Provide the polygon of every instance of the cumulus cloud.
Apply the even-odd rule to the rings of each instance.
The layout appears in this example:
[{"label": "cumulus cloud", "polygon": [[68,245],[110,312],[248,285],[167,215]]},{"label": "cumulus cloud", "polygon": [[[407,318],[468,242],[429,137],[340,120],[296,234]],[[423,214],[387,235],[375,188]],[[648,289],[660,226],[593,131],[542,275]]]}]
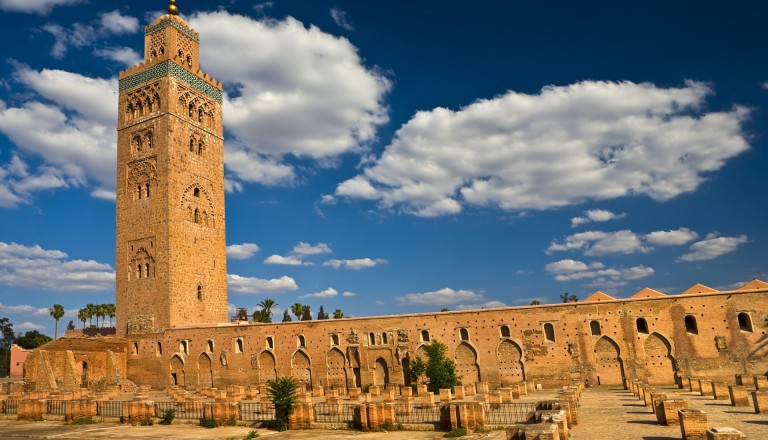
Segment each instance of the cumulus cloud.
[{"label": "cumulus cloud", "polygon": [[5,206],[14,204],[8,202],[8,188],[19,199],[26,199],[24,192],[68,186],[92,186],[95,198],[114,193],[115,179],[115,113],[117,106],[117,81],[91,78],[65,71],[48,69],[38,71],[16,63],[13,80],[25,87],[36,96],[19,107],[10,107],[0,100],[0,131],[8,137],[24,155],[32,155],[42,160],[44,164],[35,171],[27,172],[36,179],[27,179],[26,184],[8,183],[8,176],[24,177],[26,166],[14,166],[12,172],[5,166],[4,178],[0,175],[0,200],[5,199]]},{"label": "cumulus cloud", "polygon": [[343,298],[344,297],[352,297],[357,295],[356,293],[348,291],[346,291],[342,293]]},{"label": "cumulus cloud", "polygon": [[494,206],[507,210],[539,210],[570,205],[590,200],[608,200],[629,195],[645,195],[661,201],[694,191],[709,173],[722,167],[726,161],[749,148],[741,127],[750,114],[743,106],[720,112],[701,112],[712,89],[707,84],[690,81],[680,88],[661,88],[649,83],[585,81],[566,86],[548,86],[535,96],[512,91],[492,99],[480,100],[458,110],[442,108],[419,112],[400,128],[381,156],[360,174],[338,185],[334,195],[354,199],[376,200],[383,209],[399,207],[405,212],[419,216],[435,216],[459,213],[465,205]]},{"label": "cumulus cloud", "polygon": [[29,316],[49,316],[49,308],[39,308],[28,305],[5,305],[0,303],[0,311],[4,314],[20,315]]},{"label": "cumulus cloud", "polygon": [[41,166],[31,173],[28,169],[28,165],[22,160],[18,156],[14,155],[9,163],[5,165],[0,165],[0,207],[14,207],[22,203],[27,203],[35,192],[49,190],[69,186],[57,169],[47,166]]},{"label": "cumulus cloud", "polygon": [[579,250],[583,250],[585,255],[592,256],[598,256],[610,254],[628,254],[640,252],[646,253],[651,249],[643,244],[641,237],[629,230],[623,230],[614,232],[590,231],[574,234],[566,237],[562,243],[552,242],[548,249],[548,253],[556,251]]},{"label": "cumulus cloud", "polygon": [[15,287],[23,287],[54,291],[68,291],[77,292],[106,291],[114,289],[115,273],[110,265],[90,260],[67,260],[67,254],[61,251],[44,249],[38,245],[30,246],[13,243],[0,242],[0,284]]},{"label": "cumulus cloud", "polygon": [[343,268],[351,270],[361,270],[359,269],[374,267],[381,264],[386,264],[386,260],[380,259],[362,258],[360,259],[350,259],[346,260],[334,259],[329,260],[324,263],[323,262],[323,266],[329,266],[335,269]]},{"label": "cumulus cloud", "polygon": [[698,238],[699,236],[696,232],[684,227],[682,227],[676,230],[660,231],[653,232],[645,236],[645,240],[652,244],[661,246],[678,245],[685,244]]},{"label": "cumulus cloud", "polygon": [[35,323],[29,322],[23,322],[15,326],[16,331],[17,330],[22,330],[31,331],[33,330],[42,331],[46,329],[46,327]]},{"label": "cumulus cloud", "polygon": [[768,90],[768,81],[763,83],[762,84],[761,86],[764,90]]},{"label": "cumulus cloud", "polygon": [[468,302],[483,301],[485,298],[480,294],[472,291],[464,290],[456,290],[449,288],[445,288],[431,292],[406,294],[395,298],[395,300],[403,304],[418,305],[447,305]]},{"label": "cumulus cloud", "polygon": [[551,274],[555,275],[555,279],[560,282],[587,279],[600,279],[607,286],[609,281],[615,284],[617,282],[626,284],[626,280],[634,280],[651,276],[655,272],[653,268],[641,265],[628,268],[615,268],[605,267],[604,263],[594,262],[589,264],[571,259],[567,259],[547,264],[544,269]]},{"label": "cumulus cloud", "polygon": [[132,66],[139,63],[142,59],[142,58],[136,51],[131,48],[125,47],[104,47],[106,48],[95,49],[94,54],[99,57],[117,62],[126,66]]},{"label": "cumulus cloud", "polygon": [[260,250],[260,248],[257,244],[251,243],[243,243],[241,244],[236,244],[230,245],[226,247],[227,258],[238,260],[243,260],[251,258],[252,256]]},{"label": "cumulus cloud", "polygon": [[458,310],[463,310],[482,309],[504,307],[506,307],[506,304],[500,301],[493,300],[477,304],[462,304],[455,307]]},{"label": "cumulus cloud", "polygon": [[99,19],[100,30],[105,33],[115,35],[122,35],[137,32],[140,28],[138,19],[134,17],[122,15],[119,11],[115,10],[115,11],[101,13]]},{"label": "cumulus cloud", "polygon": [[298,286],[293,278],[285,276],[275,279],[263,279],[252,277],[244,277],[233,274],[228,274],[228,288],[230,292],[244,294],[258,294],[262,293],[273,294],[277,294],[294,291],[298,290]]},{"label": "cumulus cloud", "polygon": [[50,12],[55,6],[65,6],[74,5],[85,2],[85,0],[0,0],[0,9],[13,12],[30,13],[34,13],[44,15]]},{"label": "cumulus cloud", "polygon": [[348,31],[354,30],[354,25],[350,21],[347,12],[340,9],[336,7],[334,7],[330,10],[330,14],[336,24],[340,27]]},{"label": "cumulus cloud", "polygon": [[328,288],[324,290],[319,292],[302,295],[299,297],[304,298],[330,298],[338,296],[339,294],[337,290],[333,288]]},{"label": "cumulus cloud", "polygon": [[598,209],[594,210],[589,210],[584,212],[585,216],[575,217],[571,219],[571,223],[572,227],[574,227],[592,222],[603,222],[611,220],[623,218],[625,215],[624,213],[618,214],[612,212],[607,210]]},{"label": "cumulus cloud", "polygon": [[51,23],[43,26],[43,30],[51,34],[54,38],[54,43],[51,50],[51,55],[55,58],[59,59],[65,56],[70,47],[81,48],[94,45],[101,38],[108,37],[114,35],[122,35],[137,32],[140,28],[138,19],[123,15],[118,11],[100,12],[99,19],[91,23],[74,23],[71,28],[66,28],[60,25]]},{"label": "cumulus cloud", "polygon": [[742,235],[735,237],[723,237],[716,233],[710,233],[701,241],[692,244],[689,249],[690,252],[679,257],[679,260],[688,262],[693,261],[699,261],[710,260],[731,252],[735,251],[738,246],[748,242],[747,235]]},{"label": "cumulus cloud", "polygon": [[275,254],[265,259],[264,263],[268,264],[283,265],[299,266],[306,265],[312,265],[312,263],[303,261],[299,258],[295,256],[283,256]]},{"label": "cumulus cloud", "polygon": [[[315,159],[323,163],[345,153],[363,151],[375,137],[377,126],[388,122],[388,111],[383,97],[392,87],[390,79],[376,69],[366,67],[356,49],[347,39],[333,36],[313,26],[307,27],[291,17],[284,20],[263,19],[259,20],[222,11],[197,13],[190,18],[189,23],[206,38],[206,44],[201,45],[201,58],[207,71],[223,82],[228,92],[224,104],[229,138],[225,160],[231,179],[272,184],[284,184],[294,180],[296,170],[281,160],[287,156]],[[242,51],[243,46],[254,50]]]},{"label": "cumulus cloud", "polygon": [[325,243],[320,242],[313,246],[307,243],[299,242],[293,249],[293,254],[297,255],[306,256],[316,255],[321,254],[328,253],[332,252],[330,246]]}]

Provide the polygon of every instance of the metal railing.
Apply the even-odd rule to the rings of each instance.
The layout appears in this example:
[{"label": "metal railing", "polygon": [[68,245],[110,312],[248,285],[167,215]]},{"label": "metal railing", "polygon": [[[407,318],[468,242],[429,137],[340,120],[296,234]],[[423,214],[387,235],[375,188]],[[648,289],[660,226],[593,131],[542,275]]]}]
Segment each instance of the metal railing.
[{"label": "metal railing", "polygon": [[162,416],[166,410],[175,410],[175,418],[182,419],[199,419],[203,418],[203,402],[155,402],[155,413],[157,417],[162,417]]},{"label": "metal railing", "polygon": [[62,416],[66,415],[66,411],[67,401],[63,400],[47,400],[47,414],[51,415]]},{"label": "metal railing", "polygon": [[508,425],[526,423],[530,412],[535,411],[535,403],[495,403],[493,404],[487,404],[483,405],[486,419],[486,424],[491,425]]},{"label": "metal railing", "polygon": [[274,405],[267,403],[262,403],[254,402],[252,403],[242,402],[239,404],[240,408],[240,420],[247,421],[259,421],[263,422],[275,420],[275,409]]},{"label": "metal railing", "polygon": [[18,406],[18,400],[12,399],[8,399],[4,401],[3,410],[4,414],[17,414]]},{"label": "metal railing", "polygon": [[411,424],[435,424],[440,422],[440,404],[411,404],[395,403],[394,406],[395,414],[395,418],[398,423]]},{"label": "metal railing", "polygon": [[97,416],[106,417],[123,417],[123,402],[119,401],[97,401],[96,406]]},{"label": "metal railing", "polygon": [[351,424],[354,419],[354,410],[357,405],[353,404],[340,404],[316,403],[312,405],[315,422],[322,423],[346,423]]}]

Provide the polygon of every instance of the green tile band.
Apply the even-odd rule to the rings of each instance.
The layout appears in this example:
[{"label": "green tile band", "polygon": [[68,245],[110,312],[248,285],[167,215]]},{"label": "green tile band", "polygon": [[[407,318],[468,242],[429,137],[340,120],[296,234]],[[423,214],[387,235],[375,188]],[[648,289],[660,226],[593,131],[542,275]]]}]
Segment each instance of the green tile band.
[{"label": "green tile band", "polygon": [[169,26],[173,26],[179,31],[190,38],[199,43],[199,37],[194,33],[188,29],[176,22],[175,20],[171,19],[162,22],[154,26],[150,27],[145,30],[145,35],[147,36],[151,34],[159,31]]},{"label": "green tile band", "polygon": [[143,84],[151,80],[171,75],[177,78],[221,104],[223,100],[222,92],[209,83],[203,80],[177,64],[171,60],[166,60],[150,68],[124,78],[119,81],[119,91],[122,92]]}]

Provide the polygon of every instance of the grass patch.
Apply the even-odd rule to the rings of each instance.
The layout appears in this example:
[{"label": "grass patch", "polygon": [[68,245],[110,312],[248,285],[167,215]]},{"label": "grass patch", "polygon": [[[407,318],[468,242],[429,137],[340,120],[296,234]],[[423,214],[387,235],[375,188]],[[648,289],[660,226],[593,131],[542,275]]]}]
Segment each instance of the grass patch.
[{"label": "grass patch", "polygon": [[465,436],[467,435],[467,430],[463,428],[456,428],[451,431],[443,435],[443,437],[448,438],[453,438]]},{"label": "grass patch", "polygon": [[215,419],[211,418],[201,418],[200,421],[200,426],[211,429],[219,426]]},{"label": "grass patch", "polygon": [[251,440],[259,437],[259,433],[257,431],[253,430],[243,437],[243,440]]},{"label": "grass patch", "polygon": [[87,418],[80,418],[71,420],[66,423],[66,424],[71,425],[85,425],[98,423],[96,421],[89,417],[85,417]]},{"label": "grass patch", "polygon": [[159,423],[163,425],[171,425],[173,421],[175,418],[176,410],[174,409],[168,409],[163,412],[163,414]]}]

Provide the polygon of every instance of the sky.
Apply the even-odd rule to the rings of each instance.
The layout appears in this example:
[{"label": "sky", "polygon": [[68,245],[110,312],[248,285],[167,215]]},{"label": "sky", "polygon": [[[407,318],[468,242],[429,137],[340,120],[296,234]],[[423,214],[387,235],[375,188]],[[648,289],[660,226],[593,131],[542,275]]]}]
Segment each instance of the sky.
[{"label": "sky", "polygon": [[[755,278],[768,279],[767,129],[768,93],[768,4],[762,1],[512,2],[272,0],[267,2],[178,0],[182,18],[201,35],[201,66],[224,84],[225,160],[229,306],[253,309],[267,297],[277,302],[275,319],[295,302],[351,316],[367,316],[560,302],[564,291],[583,299],[596,290],[624,299],[647,286],[674,295],[699,282],[720,290],[733,289]],[[0,163],[0,317],[9,317],[16,331],[55,332],[48,309],[56,302],[66,309],[59,333],[86,303],[114,303],[117,76],[143,58],[143,28],[164,13],[167,1],[98,2],[91,0],[0,0]]]}]

